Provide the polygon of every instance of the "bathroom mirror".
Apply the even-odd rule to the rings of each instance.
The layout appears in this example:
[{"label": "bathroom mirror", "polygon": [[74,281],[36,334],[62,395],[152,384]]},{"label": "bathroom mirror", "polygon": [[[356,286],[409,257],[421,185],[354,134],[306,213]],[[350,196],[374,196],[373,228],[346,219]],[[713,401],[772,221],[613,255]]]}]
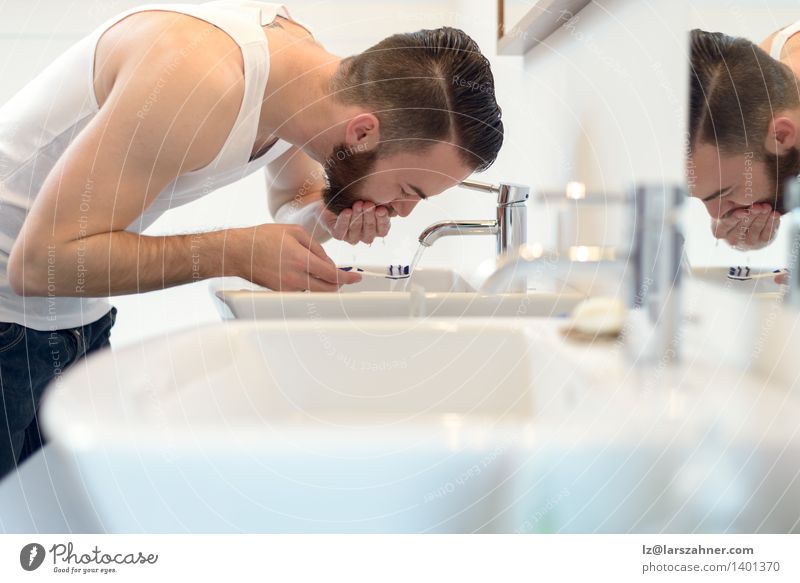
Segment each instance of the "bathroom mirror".
[{"label": "bathroom mirror", "polygon": [[572,18],[584,7],[589,4],[592,0],[498,0],[498,54],[505,55],[520,55],[527,52]]},{"label": "bathroom mirror", "polygon": [[[689,43],[690,108],[687,147],[687,183],[690,195],[685,224],[687,259],[695,270],[716,274],[720,282],[740,288],[743,283],[727,278],[728,268],[743,268],[742,275],[765,274],[765,282],[757,287],[761,291],[778,291],[769,272],[787,267],[789,260],[786,207],[783,183],[800,173],[800,33],[800,6],[788,0],[770,0],[769,10],[761,3],[739,3],[735,8],[720,0],[709,0],[691,7]],[[755,286],[753,279],[746,286]]]}]

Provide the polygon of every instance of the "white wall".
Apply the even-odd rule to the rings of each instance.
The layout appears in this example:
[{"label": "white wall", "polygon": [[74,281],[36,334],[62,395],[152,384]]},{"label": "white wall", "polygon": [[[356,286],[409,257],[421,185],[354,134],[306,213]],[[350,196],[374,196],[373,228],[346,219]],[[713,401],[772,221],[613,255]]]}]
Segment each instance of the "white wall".
[{"label": "white wall", "polygon": [[[582,180],[594,191],[615,194],[636,180],[681,181],[683,176],[683,131],[685,115],[685,50],[686,8],[684,3],[631,0],[596,0],[571,23],[523,58],[495,55],[496,12],[494,0],[400,0],[376,2],[367,0],[288,0],[293,15],[309,23],[322,43],[342,55],[358,51],[394,32],[449,25],[461,27],[475,38],[492,61],[506,128],[506,146],[484,179],[525,182],[539,189],[562,190],[568,180]],[[31,3],[16,1],[0,4],[0,72],[3,76],[0,99],[5,99],[75,39],[118,11],[139,3],[128,0],[42,0]],[[431,222],[445,219],[494,217],[493,197],[456,189],[419,205],[413,216],[395,223],[389,237],[370,246],[351,247],[334,241],[326,246],[330,254],[340,262],[409,263],[419,232]],[[203,283],[133,297],[115,298],[120,313],[114,339],[117,346],[160,332],[218,318]],[[186,232],[268,220],[262,176],[254,176],[164,216],[153,229]],[[494,241],[488,237],[443,239],[427,252],[422,264],[451,266],[466,273],[494,255]],[[550,241],[552,216],[547,209],[531,205],[530,239]]]},{"label": "white wall", "polygon": [[[489,174],[533,185],[538,190],[563,192],[567,181],[586,182],[589,191],[612,197],[621,194],[636,181],[679,182],[683,180],[683,130],[686,114],[685,3],[620,0],[599,0],[584,8],[575,18],[522,58],[501,56],[492,58],[507,132],[506,144],[498,162]],[[495,21],[483,4],[464,0],[459,3],[465,27],[486,48],[493,47]],[[553,212],[541,206],[531,205],[531,237],[552,241]],[[618,222],[596,226],[599,234],[610,246],[622,239]]]}]

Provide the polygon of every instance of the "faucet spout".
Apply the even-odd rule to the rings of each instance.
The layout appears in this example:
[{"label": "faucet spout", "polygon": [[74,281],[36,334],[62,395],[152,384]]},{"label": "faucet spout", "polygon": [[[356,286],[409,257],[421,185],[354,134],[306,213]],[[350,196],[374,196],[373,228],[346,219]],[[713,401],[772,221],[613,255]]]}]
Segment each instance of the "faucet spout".
[{"label": "faucet spout", "polygon": [[430,246],[441,237],[461,235],[494,235],[496,239],[497,256],[500,257],[513,252],[519,247],[527,242],[527,201],[531,190],[527,186],[510,183],[501,183],[496,185],[470,180],[460,182],[461,187],[497,195],[497,220],[471,220],[445,221],[433,224],[423,231],[419,237],[420,245]]},{"label": "faucet spout", "polygon": [[432,224],[423,231],[419,237],[419,244],[429,247],[442,237],[455,236],[478,235],[496,235],[498,232],[498,222],[494,220],[468,220],[464,221],[444,221]]}]

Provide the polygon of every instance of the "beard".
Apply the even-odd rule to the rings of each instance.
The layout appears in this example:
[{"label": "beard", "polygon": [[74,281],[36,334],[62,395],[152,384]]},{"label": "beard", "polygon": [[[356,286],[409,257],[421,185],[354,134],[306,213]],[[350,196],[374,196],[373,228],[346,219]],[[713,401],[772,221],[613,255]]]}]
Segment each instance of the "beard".
[{"label": "beard", "polygon": [[785,154],[778,156],[766,153],[765,160],[770,179],[771,192],[773,193],[773,198],[772,202],[773,208],[781,214],[785,214],[791,210],[790,203],[785,195],[786,184],[789,179],[796,179],[800,173],[800,151],[795,147]]},{"label": "beard", "polygon": [[323,192],[322,197],[327,209],[337,215],[343,211],[352,207],[355,202],[359,200],[359,191],[363,186],[363,182],[374,170],[375,165],[379,157],[379,146],[367,151],[358,151],[342,143],[333,148],[332,154],[325,159],[324,168],[327,185]]}]

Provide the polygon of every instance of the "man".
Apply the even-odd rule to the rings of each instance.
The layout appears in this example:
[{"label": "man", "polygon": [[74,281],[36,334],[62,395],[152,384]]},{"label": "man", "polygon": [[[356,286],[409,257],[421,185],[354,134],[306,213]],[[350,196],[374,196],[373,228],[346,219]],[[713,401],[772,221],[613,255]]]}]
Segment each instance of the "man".
[{"label": "man", "polygon": [[765,40],[761,48],[746,39],[693,29],[691,33],[690,111],[690,135],[688,173],[690,195],[702,200],[712,220],[712,233],[741,250],[762,248],[774,240],[784,208],[783,189],[786,180],[800,173],[800,156],[797,145],[800,122],[800,102],[797,76],[800,72],[800,38],[778,33]]},{"label": "man", "polygon": [[[354,244],[387,234],[392,216],[407,216],[420,200],[440,193],[493,162],[502,143],[503,129],[488,62],[465,32],[449,28],[394,35],[359,55],[342,59],[327,52],[281,5],[244,0],[228,0],[205,4],[130,11],[110,20],[63,55],[0,110],[0,373],[4,418],[0,426],[0,476],[42,445],[35,412],[46,383],[85,354],[106,346],[116,312],[103,298],[110,295],[144,292],[210,277],[237,275],[275,290],[333,291],[361,276],[340,272],[319,244],[331,236]],[[269,207],[277,223],[189,235],[145,236],[140,233],[166,209],[184,204],[262,167],[267,169]]]}]

